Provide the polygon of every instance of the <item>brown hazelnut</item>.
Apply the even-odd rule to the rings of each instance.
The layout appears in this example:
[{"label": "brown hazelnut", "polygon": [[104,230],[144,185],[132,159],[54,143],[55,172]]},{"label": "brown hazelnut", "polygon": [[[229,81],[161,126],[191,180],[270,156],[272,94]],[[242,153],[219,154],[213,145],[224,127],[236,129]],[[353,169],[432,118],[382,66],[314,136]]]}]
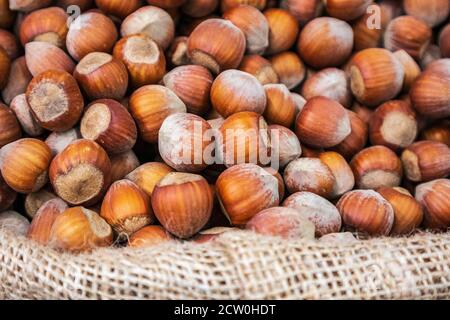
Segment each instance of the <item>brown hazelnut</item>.
[{"label": "brown hazelnut", "polygon": [[147,248],[155,246],[172,241],[173,241],[173,237],[164,228],[160,226],[153,225],[151,226],[147,226],[139,230],[131,235],[129,239],[129,247],[136,248]]},{"label": "brown hazelnut", "polygon": [[25,47],[25,58],[28,69],[33,76],[37,76],[41,73],[50,70],[59,70],[71,73],[75,70],[75,65],[71,58],[60,48],[50,43],[33,41],[26,44]]},{"label": "brown hazelnut", "polygon": [[353,171],[358,188],[363,189],[374,189],[385,186],[386,187],[394,187],[399,186],[401,181],[403,172],[402,168],[402,164],[400,160],[394,152],[388,148],[383,146],[374,146],[365,149],[356,154],[350,163]]},{"label": "brown hazelnut", "polygon": [[301,142],[313,147],[326,148],[335,146],[344,141],[351,133],[351,125],[349,116],[347,111],[342,105],[337,102],[324,97],[315,97],[308,100],[302,111],[301,111],[296,120],[295,131]]},{"label": "brown hazelnut", "polygon": [[328,67],[334,67],[342,65],[349,58],[353,48],[353,31],[350,25],[344,21],[329,17],[320,17],[309,22],[301,31],[297,47],[297,50],[305,63],[316,69],[322,69]]},{"label": "brown hazelnut", "polygon": [[237,226],[244,225],[256,214],[265,209],[279,205],[280,200],[279,195],[279,183],[276,177],[257,165],[251,164],[240,164],[232,167],[223,172],[219,177],[216,183],[217,194],[223,211],[227,216],[233,225]]},{"label": "brown hazelnut", "polygon": [[23,56],[11,62],[10,72],[8,80],[2,91],[2,97],[5,103],[10,104],[13,99],[17,96],[21,94],[25,93],[27,87],[32,78],[32,76],[27,66],[25,56]]},{"label": "brown hazelnut", "polygon": [[271,62],[259,55],[248,55],[244,56],[238,69],[242,71],[246,72],[254,76],[262,85],[269,84],[275,84],[279,82],[279,79],[277,74],[271,63]]},{"label": "brown hazelnut", "polygon": [[286,51],[281,53],[271,56],[270,61],[274,70],[278,76],[280,83],[285,84],[288,89],[292,89],[299,85],[305,78],[306,72],[305,66],[297,54],[289,51]]},{"label": "brown hazelnut", "polygon": [[128,87],[128,74],[127,69],[120,59],[115,58],[109,54],[101,52],[94,52],[88,54],[79,62],[74,71],[74,77],[78,82],[90,100],[101,99],[112,99],[119,100],[124,97]]},{"label": "brown hazelnut", "polygon": [[419,141],[408,146],[403,152],[401,156],[402,161],[405,173],[405,175],[409,180],[417,182],[423,182],[437,179],[444,178],[450,174],[450,148],[446,145],[442,143],[433,141]]},{"label": "brown hazelnut", "polygon": [[166,164],[158,162],[150,162],[142,165],[137,168],[133,171],[128,174],[125,178],[132,181],[136,184],[145,192],[150,196],[151,196],[155,187],[159,181],[163,178],[169,173],[174,172],[174,170]]},{"label": "brown hazelnut", "polygon": [[[298,139],[294,132],[287,128],[283,126],[279,125],[270,125],[269,130],[272,138],[271,140],[271,145],[272,155],[277,152],[279,156],[279,165],[284,168],[287,165],[292,161],[297,159],[301,156],[302,152],[302,148]],[[272,137],[278,137],[276,140]]]},{"label": "brown hazelnut", "polygon": [[408,146],[414,142],[418,133],[418,122],[414,111],[409,104],[400,100],[392,100],[383,104],[376,109],[372,115],[369,123],[370,139],[373,145],[383,145],[395,151]]},{"label": "brown hazelnut", "polygon": [[213,206],[213,193],[208,183],[202,176],[187,173],[176,172],[168,174],[158,182],[152,194],[151,201],[156,216],[166,230],[180,238],[188,238],[194,235],[204,227],[210,218]]},{"label": "brown hazelnut", "polygon": [[151,85],[142,87],[134,92],[131,97],[129,103],[130,111],[139,128],[140,136],[144,141],[151,143],[156,143],[158,140],[158,134],[161,126],[165,118],[172,114],[180,112],[185,114],[186,110],[186,106],[174,92],[165,87],[157,85]]},{"label": "brown hazelnut", "polygon": [[29,136],[34,137],[41,135],[44,131],[40,125],[36,121],[32,113],[26,98],[25,94],[20,94],[13,99],[11,103],[10,107],[16,116],[22,128]]},{"label": "brown hazelnut", "polygon": [[71,75],[63,71],[50,70],[44,72],[33,78],[28,87],[26,93],[26,97],[32,112],[39,125],[46,129],[54,131],[65,131],[73,127],[79,121],[84,105],[84,100],[76,81]]},{"label": "brown hazelnut", "polygon": [[297,107],[295,101],[290,92],[288,88],[283,84],[269,84],[264,86],[265,93],[267,98],[267,104],[266,108],[264,112],[264,116],[269,124],[278,124],[288,128],[292,127],[296,118],[297,114]]},{"label": "brown hazelnut", "polygon": [[87,205],[94,204],[103,196],[109,186],[110,182],[111,163],[107,153],[94,141],[82,139],[72,143],[54,158],[50,166],[49,173],[50,180],[57,195],[67,202],[72,205],[78,205],[83,204]]},{"label": "brown hazelnut", "polygon": [[28,193],[35,192],[42,188],[48,181],[48,170],[52,156],[50,149],[45,143],[39,140],[31,138],[24,138],[11,143],[3,147],[0,154],[0,167],[1,173],[6,183],[14,190],[21,193]]},{"label": "brown hazelnut", "polygon": [[135,153],[131,150],[110,156],[111,166],[111,183],[123,179],[134,170],[140,166],[140,162]]},{"label": "brown hazelnut", "polygon": [[450,192],[450,179],[439,179],[421,184],[417,186],[415,196],[416,200],[421,204],[424,212],[424,224],[426,228],[444,229],[450,227],[450,199],[448,196]]},{"label": "brown hazelnut", "polygon": [[187,65],[178,67],[172,70],[165,75],[162,81],[164,85],[174,92],[185,104],[188,112],[198,115],[204,115],[210,108],[210,93],[212,84],[214,79],[208,69],[197,65]]},{"label": "brown hazelnut", "polygon": [[135,144],[137,139],[137,129],[134,120],[127,110],[121,104],[114,100],[108,99],[101,99],[93,102],[87,107],[80,124],[80,131],[83,138],[95,141],[109,153],[114,154],[125,152],[131,150]]},{"label": "brown hazelnut", "polygon": [[226,117],[239,112],[249,111],[261,114],[263,113],[266,107],[266,95],[263,87],[255,77],[245,72],[237,70],[228,70],[221,73],[214,81],[211,88],[211,101],[214,108],[221,116]]},{"label": "brown hazelnut", "polygon": [[407,14],[423,20],[430,26],[433,27],[438,25],[444,21],[448,17],[450,10],[450,3],[446,0],[432,0],[425,2],[418,0],[404,0],[403,3],[404,9]]},{"label": "brown hazelnut", "polygon": [[372,4],[373,0],[325,0],[325,5],[327,13],[331,16],[342,20],[351,21],[363,15],[366,11],[368,7]]},{"label": "brown hazelnut", "polygon": [[0,103],[0,127],[2,129],[0,133],[0,148],[6,145],[19,139],[22,134],[20,125],[15,115],[12,110],[5,105]]},{"label": "brown hazelnut", "polygon": [[164,54],[156,42],[147,36],[142,34],[135,35],[127,36],[118,41],[115,45],[113,55],[124,63],[128,70],[131,84],[136,88],[146,85],[159,83],[165,74],[166,72],[166,62]]},{"label": "brown hazelnut", "polygon": [[342,217],[343,223],[347,230],[355,230],[367,233],[370,235],[382,235],[386,236],[390,233],[394,223],[394,210],[390,203],[386,200],[378,193],[372,190],[355,190],[347,193],[341,198],[337,204],[337,207]]},{"label": "brown hazelnut", "polygon": [[[230,21],[216,18],[206,20],[201,23],[193,30],[188,39],[188,56],[193,63],[204,66],[217,75],[224,70],[237,68],[242,60],[246,46],[246,42],[244,33]],[[233,43],[232,47],[228,43]]]},{"label": "brown hazelnut", "polygon": [[315,226],[315,235],[318,237],[324,236],[323,235],[340,231],[342,223],[340,214],[336,207],[332,203],[316,194],[309,192],[297,192],[288,197],[283,203],[283,207],[288,207],[296,210],[299,212],[300,216],[312,222]]}]

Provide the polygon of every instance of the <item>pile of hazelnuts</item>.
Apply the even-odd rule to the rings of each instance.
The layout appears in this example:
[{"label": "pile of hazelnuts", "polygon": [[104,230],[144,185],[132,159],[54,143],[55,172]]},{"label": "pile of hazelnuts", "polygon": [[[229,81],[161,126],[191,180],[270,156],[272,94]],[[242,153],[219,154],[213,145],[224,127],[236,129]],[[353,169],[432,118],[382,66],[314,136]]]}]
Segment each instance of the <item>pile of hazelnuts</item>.
[{"label": "pile of hazelnuts", "polygon": [[264,235],[343,242],[357,241],[353,233],[372,236],[409,235],[419,229],[444,230],[450,226],[450,6],[449,0],[146,0],[0,0],[0,85],[2,101],[0,115],[0,228],[11,228],[44,246],[76,252],[117,244],[143,248],[170,241],[207,242],[233,229],[248,229]]}]

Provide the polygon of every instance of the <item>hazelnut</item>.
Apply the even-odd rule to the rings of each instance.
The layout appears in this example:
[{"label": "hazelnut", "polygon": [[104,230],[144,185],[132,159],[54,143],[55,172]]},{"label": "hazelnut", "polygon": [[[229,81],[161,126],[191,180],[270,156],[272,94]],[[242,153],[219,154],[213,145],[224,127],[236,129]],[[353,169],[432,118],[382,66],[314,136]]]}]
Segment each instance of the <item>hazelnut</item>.
[{"label": "hazelnut", "polygon": [[394,152],[386,147],[382,146],[374,146],[365,149],[356,154],[350,163],[353,171],[358,188],[363,189],[374,189],[385,186],[386,187],[394,187],[399,186],[402,178],[402,164],[400,160]]},{"label": "hazelnut", "polygon": [[269,45],[269,24],[266,18],[259,10],[254,7],[246,5],[232,8],[223,14],[223,18],[230,21],[242,31],[246,40],[246,51],[250,54],[263,54]]},{"label": "hazelnut", "polygon": [[2,176],[0,172],[0,212],[2,212],[8,209],[12,206],[15,201],[17,197],[17,193],[7,185]]},{"label": "hazelnut", "polygon": [[68,24],[67,22],[69,18],[68,14],[62,9],[57,7],[50,7],[31,12],[30,14],[26,15],[20,26],[19,36],[22,44],[24,46],[29,42],[36,41],[40,41],[55,45],[56,47],[64,48],[68,31]]},{"label": "hazelnut", "polygon": [[270,153],[271,145],[268,126],[263,117],[257,113],[251,112],[240,112],[232,115],[224,121],[218,130],[220,136],[216,142],[216,158],[223,164],[230,167],[236,164],[249,163],[268,165],[270,161]]},{"label": "hazelnut", "polygon": [[439,45],[441,52],[442,56],[446,58],[450,58],[450,24],[447,24],[447,26],[443,28],[440,34],[439,41]]},{"label": "hazelnut", "polygon": [[372,115],[369,123],[370,139],[373,145],[383,145],[395,151],[408,146],[414,142],[418,133],[418,122],[414,111],[409,104],[400,100],[393,100],[385,103],[378,107]]},{"label": "hazelnut", "polygon": [[222,116],[226,118],[231,115],[240,112],[249,111],[261,114],[263,113],[266,107],[266,95],[263,87],[255,77],[245,72],[237,70],[228,70],[221,73],[214,81],[211,88],[211,101],[215,110]]},{"label": "hazelnut", "polygon": [[130,0],[126,1],[116,0],[95,0],[95,3],[98,8],[105,13],[122,19],[128,16],[138,9],[141,4],[141,0]]},{"label": "hazelnut", "polygon": [[277,74],[271,63],[266,59],[259,55],[248,55],[243,58],[239,67],[239,70],[246,72],[254,76],[262,85],[269,84],[274,84],[280,82]]},{"label": "hazelnut", "polygon": [[59,199],[54,193],[49,191],[45,189],[41,189],[41,190],[26,195],[24,203],[24,206],[25,212],[29,218],[33,219],[36,214],[43,204],[50,200],[57,199]]},{"label": "hazelnut", "polygon": [[219,2],[219,0],[189,0],[191,1],[186,1],[181,7],[181,11],[185,14],[191,17],[197,18],[204,17],[214,12],[218,6]]},{"label": "hazelnut", "polygon": [[408,146],[402,153],[401,157],[406,177],[410,180],[416,182],[423,182],[437,179],[444,178],[450,174],[450,148],[446,145],[442,143],[433,141],[419,141]]},{"label": "hazelnut", "polygon": [[163,178],[169,173],[174,172],[174,170],[166,164],[158,162],[150,162],[142,165],[137,168],[127,175],[125,178],[135,183],[145,192],[150,196],[151,196],[155,187],[159,181]]},{"label": "hazelnut", "polygon": [[89,251],[98,247],[106,247],[112,245],[113,235],[112,228],[94,211],[81,207],[75,207],[65,210],[63,213],[58,215],[53,224],[49,241],[49,245],[55,248],[67,251],[78,252]]},{"label": "hazelnut", "polygon": [[136,248],[147,248],[155,246],[172,241],[173,237],[161,226],[151,225],[153,226],[147,226],[139,230],[131,235],[129,239],[129,247]]},{"label": "hazelnut", "polygon": [[335,178],[329,167],[319,159],[315,158],[300,158],[289,163],[285,169],[284,174],[284,180],[290,194],[301,191],[308,191],[327,198],[331,198],[334,190]]},{"label": "hazelnut", "polygon": [[175,31],[175,26],[173,20],[169,14],[164,10],[154,6],[145,6],[135,11],[126,17],[121,26],[121,35],[124,37],[137,34],[142,34],[147,36],[157,43],[163,50],[167,49],[174,37]]},{"label": "hazelnut", "polygon": [[88,54],[92,52],[110,52],[116,42],[118,35],[117,30],[112,20],[106,16],[98,12],[86,12],[77,17],[70,25],[66,41],[67,50],[72,57],[77,61],[79,61]]},{"label": "hazelnut", "polygon": [[72,205],[79,205],[83,204],[87,205],[94,204],[101,198],[109,186],[110,180],[111,163],[106,152],[94,141],[82,139],[72,143],[54,158],[50,166],[49,174],[51,183],[57,195],[67,202]]},{"label": "hazelnut", "polygon": [[3,147],[0,154],[0,167],[1,173],[6,183],[14,190],[21,193],[28,193],[35,192],[42,188],[48,181],[48,170],[52,156],[50,149],[45,143],[39,140],[31,138],[24,138],[11,143]]},{"label": "hazelnut", "polygon": [[396,51],[402,49],[406,51],[410,56],[419,61],[423,56],[425,51],[431,40],[432,34],[431,28],[422,20],[411,16],[402,16],[394,19],[388,24],[384,37],[384,47],[391,51]]},{"label": "hazelnut", "polygon": [[395,235],[408,234],[412,232],[419,227],[423,219],[423,212],[420,205],[408,191],[402,188],[391,188],[383,187],[375,190],[390,203],[394,210],[394,224],[391,233]]},{"label": "hazelnut", "polygon": [[61,152],[70,144],[76,140],[81,139],[82,137],[80,132],[78,128],[74,128],[63,132],[54,132],[49,135],[45,141],[50,148],[53,156],[57,155]]},{"label": "hazelnut", "polygon": [[199,172],[203,170],[210,164],[209,160],[214,160],[212,152],[214,151],[214,144],[212,141],[212,131],[211,127],[207,121],[200,117],[192,114],[184,113],[176,113],[167,117],[162,124],[159,133],[158,143],[160,155],[166,163],[176,170],[187,172]]},{"label": "hazelnut", "polygon": [[343,20],[350,21],[354,20],[359,17],[366,13],[367,8],[373,3],[373,0],[348,0],[344,1],[340,0],[326,0],[325,3],[327,13],[331,16]]},{"label": "hazelnut", "polygon": [[389,234],[394,224],[394,210],[390,203],[386,200],[378,193],[372,190],[355,190],[344,194],[337,204],[337,207],[342,217],[343,223],[346,229],[359,231],[373,235],[383,235],[385,236]]},{"label": "hazelnut", "polygon": [[422,132],[421,136],[422,140],[429,140],[443,143],[450,147],[450,127],[444,123],[440,123],[427,128],[423,131]]},{"label": "hazelnut", "polygon": [[213,194],[207,181],[201,176],[193,174],[177,172],[173,172],[168,174],[158,182],[152,194],[151,201],[156,216],[166,230],[180,238],[188,238],[194,235],[204,227],[210,218],[213,206]]},{"label": "hazelnut", "polygon": [[288,88],[283,84],[269,84],[264,86],[265,93],[267,98],[267,105],[264,114],[265,119],[271,124],[278,124],[288,128],[292,127],[296,118],[297,113],[297,109],[295,101],[290,92]]},{"label": "hazelnut", "polygon": [[351,132],[351,125],[349,116],[347,110],[339,103],[324,97],[315,97],[308,100],[300,114],[298,115],[295,126],[295,131],[301,142],[313,147],[326,148],[336,146],[349,136]]},{"label": "hazelnut", "polygon": [[266,51],[266,54],[274,54],[282,52],[287,50],[293,46],[297,38],[299,30],[299,26],[297,21],[293,15],[287,10],[282,9],[278,8],[271,8],[264,11],[264,15],[267,20],[269,28],[269,45]]},{"label": "hazelnut", "polygon": [[366,145],[368,138],[368,124],[361,119],[356,113],[349,110],[347,110],[348,115],[350,120],[351,132],[342,142],[335,146],[330,149],[336,151],[347,159],[351,159],[354,155],[363,149]]},{"label": "hazelnut", "polygon": [[279,82],[285,85],[288,89],[292,89],[299,85],[305,78],[306,72],[305,66],[297,54],[289,51],[286,51],[281,53],[271,56],[270,61],[272,66],[279,78]]},{"label": "hazelnut", "polygon": [[110,157],[111,165],[111,182],[113,182],[124,179],[130,173],[140,166],[140,162],[135,153],[131,150],[125,152],[113,155]]},{"label": "hazelnut", "polygon": [[158,83],[166,73],[166,61],[163,53],[157,43],[150,38],[142,34],[135,35],[127,36],[116,42],[113,53],[114,57],[122,61],[128,69],[130,80],[133,87],[137,88],[145,85]]},{"label": "hazelnut", "polygon": [[318,96],[322,96],[338,102],[342,105],[347,108],[351,107],[353,96],[350,87],[350,82],[348,77],[344,71],[336,68],[326,68],[316,73],[307,79],[303,85],[301,92],[301,95],[307,100]]},{"label": "hazelnut", "polygon": [[14,114],[6,105],[0,103],[0,128],[2,129],[0,132],[0,148],[6,145],[19,139],[22,135],[20,126],[16,116]]},{"label": "hazelnut", "polygon": [[32,78],[32,76],[27,67],[26,60],[24,56],[22,56],[11,63],[9,79],[8,80],[2,91],[2,96],[5,103],[10,104],[13,99],[17,96],[21,94],[25,93],[27,87]]},{"label": "hazelnut", "polygon": [[106,53],[100,52],[94,52],[86,55],[78,64],[75,69],[74,76],[83,89],[87,96],[90,100],[101,99],[112,99],[119,100],[124,97],[128,87],[128,74],[127,69],[123,63],[118,59]]},{"label": "hazelnut", "polygon": [[224,214],[228,217],[232,225],[239,226],[245,225],[254,215],[265,209],[278,206],[280,202],[279,191],[279,183],[276,177],[257,165],[251,164],[238,164],[224,171],[219,177],[216,183],[217,194]]},{"label": "hazelnut", "polygon": [[130,235],[139,230],[147,225],[151,224],[155,221],[150,202],[150,197],[132,181],[128,180],[120,180],[113,183],[106,194],[102,203],[100,215],[118,234],[125,234]]},{"label": "hazelnut", "polygon": [[[242,60],[246,46],[246,42],[244,33],[230,21],[222,19],[208,19],[202,22],[193,30],[188,39],[188,58],[195,64],[201,65],[211,70],[214,74],[218,74],[224,70],[237,68]],[[233,43],[232,47],[228,43]]]},{"label": "hazelnut", "polygon": [[373,48],[360,51],[354,55],[350,62],[349,68],[351,87],[352,92],[359,102],[369,107],[376,106],[397,96],[400,92],[403,86],[404,72],[401,64],[394,54],[385,49]]},{"label": "hazelnut", "polygon": [[[431,70],[429,66],[416,80],[412,85],[410,93],[411,103],[417,112],[426,117],[436,119],[444,118],[450,116],[450,71],[447,75],[444,68],[439,70],[437,66]],[[442,61],[443,60],[439,60],[435,62]]]},{"label": "hazelnut", "polygon": [[450,193],[450,179],[438,179],[429,182],[423,183],[417,186],[415,196],[416,200],[421,204],[424,212],[424,223],[427,228],[442,229],[448,228],[450,225],[450,199],[448,196]]},{"label": "hazelnut", "polygon": [[96,142],[109,153],[115,154],[125,152],[131,150],[135,144],[137,139],[137,129],[134,120],[127,110],[119,103],[110,99],[103,99],[92,102],[87,108],[80,123],[80,131],[83,138],[92,140]]},{"label": "hazelnut", "polygon": [[224,12],[232,8],[237,7],[241,5],[249,5],[254,7],[258,9],[258,10],[262,10],[266,7],[267,1],[268,0],[221,0],[221,11]]},{"label": "hazelnut", "polygon": [[[279,165],[283,168],[287,165],[292,161],[297,159],[301,156],[302,152],[302,148],[298,139],[294,132],[287,128],[283,126],[277,125],[270,125],[269,128],[272,137],[271,144],[272,153],[277,152],[279,156]],[[274,135],[278,137],[277,141],[274,141],[277,139],[273,139]]]},{"label": "hazelnut", "polygon": [[353,48],[353,31],[349,24],[343,21],[329,17],[320,17],[311,21],[305,26],[301,32],[297,46],[297,50],[305,63],[316,69],[322,69],[328,67],[335,67],[343,64],[349,58]]},{"label": "hazelnut", "polygon": [[23,129],[29,136],[34,137],[41,135],[44,131],[36,121],[32,113],[26,98],[25,94],[20,94],[15,97],[12,101],[10,107],[16,116],[20,124]]},{"label": "hazelnut", "polygon": [[449,14],[450,10],[450,3],[446,0],[430,0],[425,3],[419,0],[404,0],[403,3],[404,9],[407,14],[423,20],[431,27],[436,26],[445,21]]},{"label": "hazelnut", "polygon": [[315,227],[313,223],[301,215],[299,211],[291,208],[281,207],[272,207],[264,210],[255,215],[246,225],[246,229],[251,230],[260,234],[274,236],[278,236],[287,239],[314,239]]},{"label": "hazelnut", "polygon": [[50,237],[52,228],[55,221],[58,216],[68,209],[68,206],[65,202],[58,198],[55,198],[44,203],[39,209],[33,219],[27,234],[27,238],[33,240],[42,245],[47,245]]},{"label": "hazelnut", "polygon": [[33,76],[37,76],[44,71],[53,70],[65,71],[66,72],[71,73],[75,70],[75,65],[70,57],[60,48],[50,43],[33,41],[26,44],[25,47],[25,57],[27,66],[29,71]]},{"label": "hazelnut", "polygon": [[332,203],[316,194],[309,192],[297,192],[288,197],[283,203],[283,207],[288,207],[297,210],[301,217],[310,221],[315,225],[315,236],[320,237],[326,234],[337,232],[341,229],[341,217],[338,210]]},{"label": "hazelnut", "polygon": [[403,66],[404,74],[403,88],[403,92],[409,92],[410,88],[417,77],[421,74],[421,70],[419,66],[415,60],[404,50],[399,50],[393,53]]},{"label": "hazelnut", "polygon": [[177,113],[186,113],[186,106],[174,92],[165,87],[157,85],[148,85],[140,88],[133,93],[130,99],[129,104],[130,111],[139,128],[140,136],[144,141],[151,143],[156,143],[158,140],[158,133],[163,122],[169,115]]},{"label": "hazelnut", "polygon": [[204,115],[210,108],[210,93],[212,84],[214,79],[208,69],[197,65],[187,65],[178,67],[172,70],[165,75],[162,81],[164,85],[174,92],[185,104],[188,112],[198,115]]},{"label": "hazelnut", "polygon": [[303,26],[315,18],[321,15],[324,8],[324,2],[320,0],[286,0],[285,3],[286,7],[289,11],[297,20]]},{"label": "hazelnut", "polygon": [[301,111],[302,111],[307,101],[306,100],[306,99],[299,94],[291,92],[291,96],[292,96],[296,105],[296,119],[298,115]]},{"label": "hazelnut", "polygon": [[6,211],[0,213],[0,228],[3,232],[3,230],[8,230],[16,236],[26,236],[28,230],[30,225],[29,221],[25,217],[14,211]]},{"label": "hazelnut", "polygon": [[65,131],[73,127],[79,121],[84,105],[84,100],[76,81],[71,75],[63,71],[50,70],[44,72],[33,78],[28,87],[26,93],[26,97],[32,112],[39,125],[46,129],[54,131]]},{"label": "hazelnut", "polygon": [[343,156],[336,152],[328,151],[328,152],[319,153],[318,157],[330,170],[335,178],[333,187],[332,198],[336,198],[353,189],[355,182],[354,176],[351,168]]}]

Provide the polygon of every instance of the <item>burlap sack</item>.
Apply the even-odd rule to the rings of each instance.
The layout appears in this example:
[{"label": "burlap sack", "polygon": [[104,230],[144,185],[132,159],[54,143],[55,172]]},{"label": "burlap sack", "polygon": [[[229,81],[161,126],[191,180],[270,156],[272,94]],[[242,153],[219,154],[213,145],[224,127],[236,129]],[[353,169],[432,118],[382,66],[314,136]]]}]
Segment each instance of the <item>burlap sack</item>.
[{"label": "burlap sack", "polygon": [[173,243],[146,250],[120,249],[102,249],[89,254],[76,255],[62,254],[13,235],[8,231],[0,231],[0,298],[55,299],[387,299],[450,298],[450,233],[442,234],[423,233],[408,238],[364,240],[352,245],[338,245],[307,241],[286,241],[277,238],[265,237],[242,231],[225,234],[213,242],[201,245]]}]

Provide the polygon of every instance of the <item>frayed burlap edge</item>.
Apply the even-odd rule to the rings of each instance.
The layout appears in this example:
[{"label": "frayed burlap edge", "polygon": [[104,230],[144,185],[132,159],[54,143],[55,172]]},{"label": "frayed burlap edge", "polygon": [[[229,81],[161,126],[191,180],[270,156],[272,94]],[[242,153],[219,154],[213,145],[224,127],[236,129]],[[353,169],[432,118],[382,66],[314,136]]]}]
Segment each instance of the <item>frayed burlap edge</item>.
[{"label": "frayed burlap edge", "polygon": [[311,241],[286,241],[281,239],[261,236],[245,231],[230,232],[207,244],[179,243],[168,243],[148,250],[118,249],[101,249],[89,254],[76,255],[64,254],[38,245],[22,237],[17,237],[6,230],[0,230],[0,299],[7,299],[441,299],[450,298],[450,233],[439,234],[423,233],[406,238],[385,238],[360,241],[350,245],[328,244]]}]

